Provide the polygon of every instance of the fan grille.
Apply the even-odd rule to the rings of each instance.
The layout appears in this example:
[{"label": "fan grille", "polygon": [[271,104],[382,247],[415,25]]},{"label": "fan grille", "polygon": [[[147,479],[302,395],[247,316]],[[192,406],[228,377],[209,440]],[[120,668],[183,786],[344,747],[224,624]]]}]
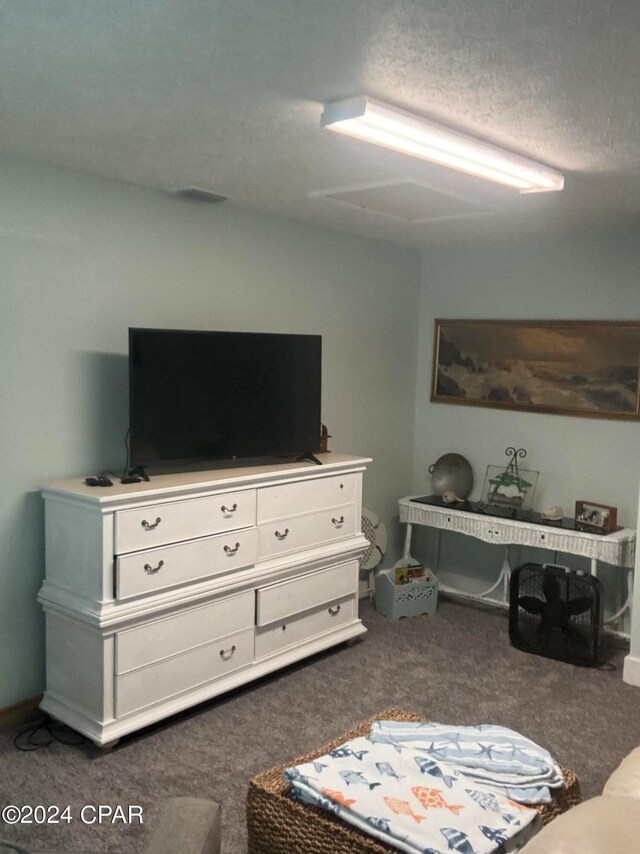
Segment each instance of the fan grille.
[{"label": "fan grille", "polygon": [[375,548],[376,540],[376,529],[371,519],[367,516],[363,515],[361,521],[363,534],[370,544],[367,550],[361,558],[360,563],[364,565],[370,558]]},{"label": "fan grille", "polygon": [[526,563],[512,573],[509,624],[509,632],[512,643],[521,650],[580,665],[593,665],[597,658],[601,621],[601,583],[591,576],[584,576],[559,568]]}]

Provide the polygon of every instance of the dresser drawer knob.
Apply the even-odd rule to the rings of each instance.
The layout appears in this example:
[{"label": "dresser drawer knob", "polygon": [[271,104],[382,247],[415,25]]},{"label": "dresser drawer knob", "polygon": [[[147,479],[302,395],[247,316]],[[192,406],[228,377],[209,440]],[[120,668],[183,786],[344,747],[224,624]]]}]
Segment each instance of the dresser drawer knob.
[{"label": "dresser drawer knob", "polygon": [[331,606],[328,608],[328,612],[332,617],[337,615],[341,610],[341,605],[339,604],[335,606]]},{"label": "dresser drawer knob", "polygon": [[226,649],[221,649],[219,654],[222,659],[226,661],[232,657],[236,650],[236,645],[232,645],[229,649],[225,650]]},{"label": "dresser drawer knob", "polygon": [[281,628],[284,633],[287,629],[287,625],[285,624],[283,624]]},{"label": "dresser drawer knob", "polygon": [[164,565],[164,561],[160,560],[157,566],[153,567],[147,563],[144,565],[144,569],[147,574],[154,574],[158,572]]},{"label": "dresser drawer knob", "polygon": [[238,507],[237,503],[234,503],[231,507],[227,507],[224,505],[221,506],[221,510],[223,514],[229,514],[233,513],[237,511]]},{"label": "dresser drawer knob", "polygon": [[277,530],[275,532],[275,537],[279,540],[285,540],[289,533],[289,528],[284,528],[286,529],[282,532],[281,532]]},{"label": "dresser drawer knob", "polygon": [[340,526],[345,523],[345,519],[344,515],[342,515],[338,518],[333,517],[332,519],[332,523],[336,526]]},{"label": "dresser drawer knob", "polygon": [[228,545],[224,545],[224,550],[227,554],[229,556],[233,555],[237,553],[240,547],[240,543],[236,541],[235,547],[231,547]]},{"label": "dresser drawer knob", "polygon": [[157,517],[154,523],[151,523],[146,520],[142,520],[141,524],[144,529],[148,531],[157,528],[161,522],[161,517]]}]

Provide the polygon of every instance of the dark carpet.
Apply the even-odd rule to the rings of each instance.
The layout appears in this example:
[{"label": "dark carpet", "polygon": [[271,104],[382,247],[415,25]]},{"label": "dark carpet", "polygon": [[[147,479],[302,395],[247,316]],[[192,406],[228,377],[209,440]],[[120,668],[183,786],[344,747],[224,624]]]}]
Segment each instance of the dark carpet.
[{"label": "dark carpet", "polygon": [[[30,753],[17,752],[12,742],[19,728],[0,731],[0,804],[71,805],[72,823],[53,826],[0,826],[0,837],[40,850],[137,853],[152,830],[165,797],[191,795],[219,800],[223,807],[223,849],[226,854],[246,852],[245,797],[248,780],[255,774],[333,738],[361,720],[391,706],[415,711],[439,722],[469,724],[491,721],[516,729],[550,750],[560,762],[578,772],[585,798],[597,794],[623,756],[640,742],[640,690],[622,682],[623,646],[604,648],[607,669],[584,669],[519,652],[509,645],[506,612],[440,598],[437,614],[390,622],[363,602],[362,617],[369,630],[363,639],[333,650],[122,740],[110,754],[103,754],[91,744],[68,746],[57,743]],[[145,825],[83,825],[78,818],[84,804],[142,805]]]}]

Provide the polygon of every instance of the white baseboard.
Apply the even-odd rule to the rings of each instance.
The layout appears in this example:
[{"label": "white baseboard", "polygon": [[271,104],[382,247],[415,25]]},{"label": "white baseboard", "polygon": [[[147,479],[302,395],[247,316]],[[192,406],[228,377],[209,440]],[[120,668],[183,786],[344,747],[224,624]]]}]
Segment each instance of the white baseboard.
[{"label": "white baseboard", "polygon": [[634,686],[640,687],[640,658],[631,655],[627,655],[624,662],[623,677],[623,681]]}]

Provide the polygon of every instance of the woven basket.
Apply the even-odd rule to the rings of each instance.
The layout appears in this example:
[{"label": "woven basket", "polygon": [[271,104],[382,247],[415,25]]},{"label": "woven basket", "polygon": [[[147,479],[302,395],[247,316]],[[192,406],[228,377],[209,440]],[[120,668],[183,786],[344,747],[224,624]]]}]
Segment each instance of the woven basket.
[{"label": "woven basket", "polygon": [[[387,854],[399,850],[365,834],[324,810],[297,802],[290,795],[290,784],[282,777],[285,768],[314,760],[356,737],[368,735],[374,720],[391,720],[411,722],[426,722],[425,717],[395,709],[388,709],[377,714],[330,742],[305,755],[284,763],[256,776],[250,781],[247,798],[248,854]],[[556,790],[551,803],[536,807],[542,818],[543,825],[581,801],[579,782],[573,770],[563,769],[566,787]]]}]

